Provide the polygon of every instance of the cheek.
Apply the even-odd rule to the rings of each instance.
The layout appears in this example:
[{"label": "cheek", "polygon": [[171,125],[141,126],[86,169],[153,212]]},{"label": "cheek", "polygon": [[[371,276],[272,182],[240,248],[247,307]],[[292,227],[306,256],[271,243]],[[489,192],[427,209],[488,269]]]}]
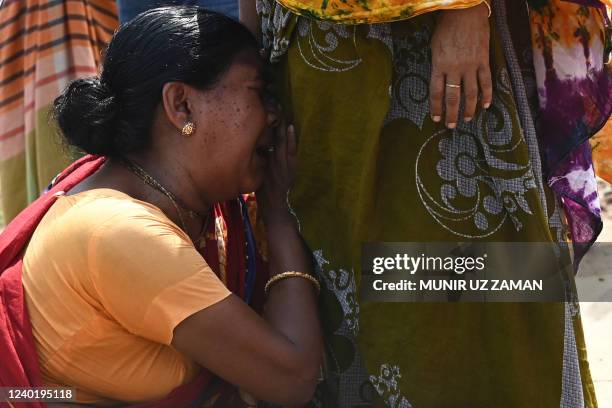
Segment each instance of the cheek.
[{"label": "cheek", "polygon": [[249,98],[240,100],[235,102],[232,108],[227,110],[231,113],[229,119],[229,124],[232,128],[230,131],[243,134],[256,132],[255,133],[260,134],[266,122],[266,112],[261,102],[258,97],[254,98]]},{"label": "cheek", "polygon": [[248,160],[250,156],[254,156],[256,146],[266,127],[266,119],[265,112],[257,106],[250,104],[245,104],[237,108],[233,111],[233,115],[225,120],[228,127],[225,127],[223,135],[227,142],[227,149],[230,150],[229,155],[239,157],[243,160]]},{"label": "cheek", "polygon": [[238,88],[221,86],[216,92],[211,93],[208,97],[207,105],[212,107],[208,113],[213,115],[214,120],[228,132],[243,132],[249,128],[260,128],[266,125],[266,109],[258,93],[251,89],[245,88],[241,85]]},{"label": "cheek", "polygon": [[203,149],[205,149],[205,159],[215,168],[215,172],[219,177],[228,181],[233,180],[242,184],[248,180],[249,185],[253,183],[255,179],[259,180],[262,166],[261,159],[257,157],[255,150],[256,145],[266,126],[266,112],[258,95],[232,93],[228,91],[216,95],[217,100],[211,100],[210,109],[200,112],[201,120],[205,127],[204,131]]},{"label": "cheek", "polygon": [[[220,178],[229,179],[243,178],[250,168],[255,155],[256,138],[251,137],[245,132],[228,131],[217,135],[215,142],[210,139],[206,154],[206,160],[215,167],[216,172]],[[212,147],[209,143],[213,143]]]}]

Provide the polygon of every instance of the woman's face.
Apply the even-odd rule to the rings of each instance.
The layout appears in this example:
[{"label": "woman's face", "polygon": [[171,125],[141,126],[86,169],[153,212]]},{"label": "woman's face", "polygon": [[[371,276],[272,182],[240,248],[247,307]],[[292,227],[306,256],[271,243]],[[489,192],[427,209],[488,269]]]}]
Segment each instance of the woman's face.
[{"label": "woman's face", "polygon": [[276,104],[266,93],[267,84],[264,79],[262,59],[255,50],[249,48],[238,53],[228,70],[213,88],[199,93],[200,98],[193,113],[193,120],[197,128],[193,137],[201,141],[189,154],[192,161],[191,174],[200,189],[214,201],[230,199],[242,193],[252,192],[258,189],[264,178],[268,160],[267,148],[274,144],[274,128],[278,125],[280,113]]}]

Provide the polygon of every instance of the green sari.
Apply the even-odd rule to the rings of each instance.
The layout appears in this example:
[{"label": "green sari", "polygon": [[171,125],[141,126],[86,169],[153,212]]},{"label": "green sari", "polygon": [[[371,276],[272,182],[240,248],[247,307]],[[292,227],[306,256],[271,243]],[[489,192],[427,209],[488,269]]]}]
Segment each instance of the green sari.
[{"label": "green sari", "polygon": [[[389,24],[347,26],[297,17],[269,0],[257,1],[266,45],[276,66],[281,100],[299,135],[298,178],[288,197],[303,235],[315,256],[323,285],[321,304],[326,346],[326,375],[312,404],[325,407],[361,407],[372,406],[444,408],[449,407],[596,407],[575,293],[571,293],[566,303],[377,303],[359,300],[361,243],[367,242],[428,242],[444,241],[563,242],[567,233],[556,199],[543,179],[533,116],[537,105],[534,74],[529,58],[529,29],[509,34],[503,1],[497,0],[491,38],[491,65],[495,95],[492,107],[452,131],[430,120],[428,102],[430,59],[429,43],[435,23],[431,14]],[[565,271],[569,281],[574,280],[571,271]]]}]

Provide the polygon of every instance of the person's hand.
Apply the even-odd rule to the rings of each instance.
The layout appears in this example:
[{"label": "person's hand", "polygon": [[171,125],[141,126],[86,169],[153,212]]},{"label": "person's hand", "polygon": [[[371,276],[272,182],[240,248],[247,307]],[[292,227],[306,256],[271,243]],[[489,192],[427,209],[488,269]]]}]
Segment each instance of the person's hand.
[{"label": "person's hand", "polygon": [[289,214],[287,203],[287,194],[294,180],[297,160],[297,143],[294,125],[287,126],[284,120],[276,129],[275,140],[275,150],[269,153],[269,159],[266,178],[260,190],[256,193],[258,204],[260,205],[264,221],[268,220],[272,217],[283,217]]},{"label": "person's hand", "polygon": [[467,122],[471,120],[475,114],[480,93],[480,103],[483,108],[488,108],[492,101],[492,83],[489,62],[489,42],[490,30],[488,14],[488,8],[484,3],[471,8],[459,10],[446,10],[441,12],[437,19],[436,27],[431,41],[432,61],[432,74],[430,84],[430,109],[432,120],[438,122],[444,119],[446,126],[451,129],[455,128],[458,122],[461,98],[463,92],[464,104],[463,120]]}]

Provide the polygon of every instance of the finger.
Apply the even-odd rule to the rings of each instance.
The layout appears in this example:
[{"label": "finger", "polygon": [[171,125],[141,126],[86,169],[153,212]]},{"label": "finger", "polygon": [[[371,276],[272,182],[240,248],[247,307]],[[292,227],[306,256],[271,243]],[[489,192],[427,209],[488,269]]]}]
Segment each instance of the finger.
[{"label": "finger", "polygon": [[288,128],[284,119],[283,119],[278,127],[276,144],[275,149],[275,159],[277,163],[277,168],[283,176],[287,171],[287,136]]},{"label": "finger", "polygon": [[464,109],[463,120],[467,122],[471,121],[475,114],[478,98],[478,88],[477,73],[473,71],[472,73],[464,75],[463,80],[464,105]]},{"label": "finger", "polygon": [[282,147],[283,139],[285,138],[284,133],[286,130],[282,116],[278,118],[278,124],[274,127],[273,140],[273,150],[269,153],[268,157],[269,163],[269,167],[271,174],[275,176],[278,168],[278,163],[279,151]]},{"label": "finger", "polygon": [[493,91],[491,73],[489,66],[482,66],[478,71],[478,79],[482,96],[482,107],[487,109],[492,105]]},{"label": "finger", "polygon": [[457,126],[461,93],[461,78],[458,74],[447,74],[445,85],[445,121],[446,125],[449,129],[453,129]]},{"label": "finger", "polygon": [[287,129],[287,156],[288,158],[293,157],[297,155],[297,139],[294,125],[290,125]]},{"label": "finger", "polygon": [[293,180],[295,174],[297,161],[297,138],[294,125],[290,125],[287,130],[287,167],[288,171],[287,175],[290,181]]},{"label": "finger", "polygon": [[434,70],[431,77],[430,84],[430,112],[432,120],[437,123],[441,121],[442,115],[442,106],[444,94],[444,75]]}]

